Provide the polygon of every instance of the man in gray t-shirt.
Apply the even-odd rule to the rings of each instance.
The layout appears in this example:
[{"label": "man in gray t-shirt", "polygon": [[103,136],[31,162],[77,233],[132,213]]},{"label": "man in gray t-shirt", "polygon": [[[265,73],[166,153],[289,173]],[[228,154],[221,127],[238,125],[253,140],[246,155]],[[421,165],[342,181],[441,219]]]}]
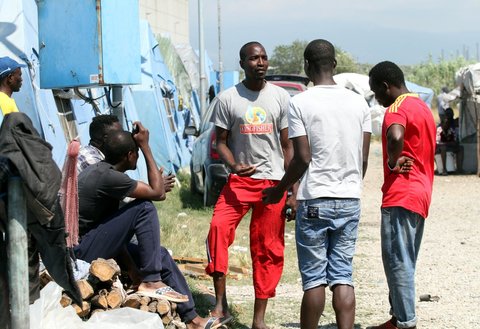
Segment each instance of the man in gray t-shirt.
[{"label": "man in gray t-shirt", "polygon": [[[284,209],[286,198],[285,193],[279,205],[262,205],[262,190],[267,187],[275,186],[283,175],[286,167],[292,155],[292,148],[288,139],[287,118],[289,94],[284,90],[264,80],[268,67],[268,60],[264,47],[257,42],[249,42],[240,49],[240,64],[245,73],[245,80],[219,95],[213,118],[216,128],[218,153],[231,172],[226,185],[222,191],[216,204],[207,240],[208,265],[205,271],[213,277],[216,296],[216,305],[210,314],[222,318],[224,323],[231,318],[225,293],[226,281],[225,275],[228,268],[228,248],[234,241],[235,229],[245,214],[253,208],[250,228],[250,243],[252,260],[255,301],[252,328],[258,329],[266,327],[264,319],[268,298],[273,297],[283,269],[284,231]],[[286,202],[294,208],[294,196]]]}]

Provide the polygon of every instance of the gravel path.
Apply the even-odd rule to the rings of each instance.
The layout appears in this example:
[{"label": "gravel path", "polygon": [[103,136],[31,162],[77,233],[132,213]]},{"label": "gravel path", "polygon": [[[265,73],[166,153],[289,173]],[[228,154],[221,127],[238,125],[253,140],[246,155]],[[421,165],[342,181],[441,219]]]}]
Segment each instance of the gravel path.
[{"label": "gravel path", "polygon": [[[480,191],[480,179],[474,175],[463,175],[435,176],[433,199],[426,225],[418,262],[416,275],[418,329],[480,328],[480,207],[477,195]],[[383,180],[381,164],[381,146],[379,142],[372,142],[368,171],[365,180],[362,203],[362,216],[354,265],[354,272],[357,302],[355,329],[359,329],[386,321],[389,317],[388,312],[389,308],[386,282],[381,261],[379,228],[380,218],[381,185]],[[267,311],[269,323],[275,328],[299,328],[299,311],[302,293],[299,283],[279,285],[277,297],[271,300]],[[252,298],[251,286],[229,289],[229,298],[235,303],[239,304]],[[333,310],[328,305],[320,322],[320,328],[336,328]],[[418,295],[429,294],[440,297],[437,302],[418,302]],[[296,266],[295,261],[286,266]]]}]

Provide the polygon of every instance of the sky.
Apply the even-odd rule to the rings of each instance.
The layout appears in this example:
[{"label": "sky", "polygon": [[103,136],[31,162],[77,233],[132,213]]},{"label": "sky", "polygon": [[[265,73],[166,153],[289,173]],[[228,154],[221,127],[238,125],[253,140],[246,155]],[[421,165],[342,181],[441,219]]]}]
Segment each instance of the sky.
[{"label": "sky", "polygon": [[[310,41],[316,39],[326,39],[350,54],[360,63],[374,64],[384,60],[389,60],[401,65],[417,64],[428,61],[430,55],[435,62],[442,58],[449,60],[460,55],[480,62],[480,0],[353,0],[219,0],[221,9],[221,28],[222,52],[224,70],[238,70],[238,51],[243,44],[250,41],[258,41],[264,45],[268,55],[272,55],[274,48],[279,45],[287,45],[296,40]],[[218,69],[218,27],[217,0],[201,0],[203,5],[205,48],[214,64]],[[190,43],[194,48],[198,48],[198,0],[189,0],[190,24]]]}]

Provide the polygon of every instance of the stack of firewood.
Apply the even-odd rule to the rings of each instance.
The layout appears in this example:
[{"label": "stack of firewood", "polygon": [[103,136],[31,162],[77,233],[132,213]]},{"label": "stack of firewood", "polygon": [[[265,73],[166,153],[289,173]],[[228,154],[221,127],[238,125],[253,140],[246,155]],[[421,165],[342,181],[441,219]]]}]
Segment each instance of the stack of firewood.
[{"label": "stack of firewood", "polygon": [[75,304],[67,294],[63,293],[60,303],[63,307],[73,306],[75,308],[77,315],[84,319],[88,319],[92,315],[97,312],[101,312],[122,307],[129,307],[145,311],[159,314],[165,326],[172,329],[176,328],[183,329],[186,327],[181,321],[176,311],[177,305],[164,299],[159,299],[142,296],[134,292],[126,292],[119,278],[121,273],[120,268],[113,259],[104,260],[106,259],[99,258],[91,263],[88,278],[77,281],[78,286],[83,300],[82,306]]}]

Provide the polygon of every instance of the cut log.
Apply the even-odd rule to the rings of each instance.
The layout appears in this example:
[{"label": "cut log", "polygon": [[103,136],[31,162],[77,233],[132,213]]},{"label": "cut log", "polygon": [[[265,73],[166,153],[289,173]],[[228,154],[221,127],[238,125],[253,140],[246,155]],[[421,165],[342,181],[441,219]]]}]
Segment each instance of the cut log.
[{"label": "cut log", "polygon": [[90,303],[83,301],[82,304],[82,306],[80,306],[76,304],[72,304],[76,312],[79,317],[86,317],[90,312]]},{"label": "cut log", "polygon": [[61,306],[64,308],[72,304],[72,299],[65,293],[63,293],[61,298],[60,301]]},{"label": "cut log", "polygon": [[157,313],[158,313],[162,316],[170,312],[171,312],[172,306],[169,301],[161,299],[158,299],[157,308]]},{"label": "cut log", "polygon": [[108,306],[111,308],[116,308],[120,307],[123,303],[124,302],[123,295],[121,291],[117,289],[112,289],[108,294],[106,298],[108,303]]},{"label": "cut log", "polygon": [[165,326],[169,324],[174,318],[173,317],[170,313],[168,313],[166,314],[161,317],[162,319],[162,321]]},{"label": "cut log", "polygon": [[92,286],[86,279],[82,279],[82,280],[77,281],[77,284],[83,300],[87,300],[88,299],[94,295],[94,290]]},{"label": "cut log", "polygon": [[140,308],[138,308],[142,311],[148,312],[149,308],[148,309],[148,305],[140,305]]},{"label": "cut log", "polygon": [[41,288],[45,287],[49,282],[53,281],[53,280],[49,274],[47,270],[44,270],[40,272],[39,275],[40,284]]},{"label": "cut log", "polygon": [[102,289],[98,291],[98,294],[93,296],[91,300],[92,305],[103,309],[104,310],[108,309],[108,302],[107,298],[108,292],[106,289]]},{"label": "cut log", "polygon": [[179,256],[173,256],[173,258],[176,262],[183,263],[194,263],[207,264],[209,259],[203,258],[185,257]]},{"label": "cut log", "polygon": [[248,268],[240,266],[236,266],[230,265],[228,269],[229,269],[229,272],[232,272],[242,274],[249,274],[249,272]]},{"label": "cut log", "polygon": [[141,304],[141,298],[139,295],[135,294],[130,294],[132,295],[128,295],[124,302],[122,306],[125,307],[130,307],[132,308],[139,309]]},{"label": "cut log", "polygon": [[114,281],[120,273],[120,268],[116,262],[112,259],[107,260],[100,258],[98,258],[91,263],[90,269],[90,273],[101,281],[103,282],[110,281]]},{"label": "cut log", "polygon": [[151,301],[148,305],[148,311],[152,313],[156,313],[157,311],[157,307],[158,301],[156,300]]},{"label": "cut log", "polygon": [[146,296],[140,296],[140,304],[143,305],[148,305],[150,303],[151,299],[150,297]]}]

